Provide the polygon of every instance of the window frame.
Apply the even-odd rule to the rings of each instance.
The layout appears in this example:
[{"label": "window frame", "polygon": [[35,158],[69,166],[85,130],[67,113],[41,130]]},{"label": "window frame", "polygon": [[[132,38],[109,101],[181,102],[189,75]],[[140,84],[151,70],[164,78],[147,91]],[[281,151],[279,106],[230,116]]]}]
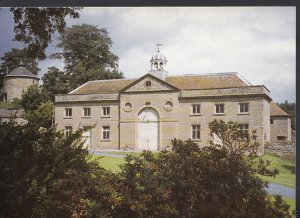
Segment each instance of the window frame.
[{"label": "window frame", "polygon": [[201,115],[201,104],[192,104],[191,110],[191,114],[194,115]]},{"label": "window frame", "polygon": [[64,129],[66,137],[70,137],[73,131],[73,127],[71,126],[65,126],[65,131]]},{"label": "window frame", "polygon": [[68,107],[66,108],[65,109],[65,115],[64,113],[65,116],[63,117],[68,118],[72,118],[73,113],[72,108]]},{"label": "window frame", "polygon": [[[112,107],[108,106],[102,106],[102,117],[110,117],[111,112],[110,114],[110,108]],[[107,111],[106,110],[108,110],[108,114]]]},{"label": "window frame", "polygon": [[[91,117],[91,107],[84,107],[83,110],[83,117]],[[86,114],[87,110],[88,111],[87,115],[88,114],[87,116]]]},{"label": "window frame", "polygon": [[[247,123],[240,123],[239,126],[239,128],[243,135],[245,135],[240,139],[244,141],[249,139],[249,124]],[[244,128],[244,127],[248,127],[246,128]],[[243,127],[242,129],[241,127],[242,127]]]},{"label": "window frame", "polygon": [[199,124],[192,124],[191,127],[191,137],[193,141],[200,141],[201,139],[201,125]]},{"label": "window frame", "polygon": [[[242,114],[249,114],[249,103],[247,102],[242,102],[244,103],[239,103],[239,113]],[[247,112],[246,110],[247,108]]]},{"label": "window frame", "polygon": [[[215,114],[224,114],[225,112],[225,104],[223,103],[218,103],[216,104],[215,105]],[[222,106],[223,111],[221,112],[220,113],[220,108],[218,107]]]},{"label": "window frame", "polygon": [[110,140],[110,126],[102,126],[102,140]]}]

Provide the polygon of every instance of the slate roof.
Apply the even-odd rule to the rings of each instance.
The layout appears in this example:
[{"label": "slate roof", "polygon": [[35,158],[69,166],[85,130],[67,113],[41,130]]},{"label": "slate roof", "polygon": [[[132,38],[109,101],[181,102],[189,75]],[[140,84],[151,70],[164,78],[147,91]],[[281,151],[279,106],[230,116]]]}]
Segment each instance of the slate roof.
[{"label": "slate roof", "polygon": [[74,90],[69,93],[70,94],[104,94],[117,93],[131,83],[135,81],[135,79],[115,79],[111,80],[100,80],[90,81],[86,83]]},{"label": "slate roof", "polygon": [[[203,89],[227,88],[248,86],[251,85],[244,80],[236,73],[221,73],[217,74],[197,75],[170,76],[165,79],[166,82],[182,90]],[[116,79],[114,80],[102,80],[90,81],[86,83],[69,93],[70,94],[96,94],[113,93],[117,93],[131,83],[138,79]]]},{"label": "slate roof", "polygon": [[290,117],[287,113],[278,106],[275,102],[271,101],[270,104],[270,116],[279,116]]},{"label": "slate roof", "polygon": [[165,81],[180,89],[184,90],[199,89],[204,89],[225,88],[237,87],[250,86],[246,82],[239,77],[238,74],[234,73],[218,73],[220,74],[196,75],[192,75],[174,76],[166,77]]},{"label": "slate roof", "polygon": [[5,76],[8,77],[30,77],[37,78],[37,76],[31,72],[26,68],[26,65],[22,64],[21,63],[18,67],[13,70],[7,75]]}]

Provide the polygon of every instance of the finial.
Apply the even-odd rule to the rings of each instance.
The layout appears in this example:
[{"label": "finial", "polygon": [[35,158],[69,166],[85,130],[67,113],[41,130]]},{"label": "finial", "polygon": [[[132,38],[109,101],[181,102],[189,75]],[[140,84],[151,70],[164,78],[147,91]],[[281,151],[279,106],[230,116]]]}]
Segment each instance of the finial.
[{"label": "finial", "polygon": [[22,67],[26,67],[26,64],[22,62],[24,61],[20,60],[20,64],[18,66]]},{"label": "finial", "polygon": [[156,44],[157,48],[157,52],[160,52],[160,46],[164,45],[162,44]]}]

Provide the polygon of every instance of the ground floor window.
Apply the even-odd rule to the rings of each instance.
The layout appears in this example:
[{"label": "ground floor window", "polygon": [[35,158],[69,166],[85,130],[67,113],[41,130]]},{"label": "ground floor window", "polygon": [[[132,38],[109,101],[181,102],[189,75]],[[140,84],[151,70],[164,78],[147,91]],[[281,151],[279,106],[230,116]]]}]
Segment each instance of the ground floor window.
[{"label": "ground floor window", "polygon": [[69,137],[71,135],[72,131],[72,126],[66,126],[65,129],[65,133],[66,137]]},{"label": "ground floor window", "polygon": [[192,139],[195,140],[200,140],[200,125],[198,124],[196,125],[192,125]]},{"label": "ground floor window", "polygon": [[103,126],[102,129],[102,138],[103,140],[107,140],[110,139],[110,127],[108,126]]},{"label": "ground floor window", "polygon": [[286,140],[287,137],[285,136],[277,136],[277,140],[280,141]]},{"label": "ground floor window", "polygon": [[249,137],[249,124],[239,124],[239,126],[241,133],[241,139],[243,140],[247,140]]}]

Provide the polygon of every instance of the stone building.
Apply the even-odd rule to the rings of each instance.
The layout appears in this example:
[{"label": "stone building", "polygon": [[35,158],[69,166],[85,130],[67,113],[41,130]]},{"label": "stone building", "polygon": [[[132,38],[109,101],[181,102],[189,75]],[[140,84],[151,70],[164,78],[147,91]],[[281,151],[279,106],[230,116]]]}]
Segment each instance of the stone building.
[{"label": "stone building", "polygon": [[270,101],[270,117],[271,133],[270,137],[271,141],[291,141],[291,120],[289,115],[279,107],[272,101],[271,103]]},{"label": "stone building", "polygon": [[[290,132],[290,125],[285,116],[285,126],[276,121],[279,110],[277,105],[272,102],[269,90],[263,85],[252,85],[241,77],[238,73],[226,73],[172,76],[166,71],[167,59],[158,50],[151,60],[151,70],[140,78],[132,79],[98,80],[88,82],[67,94],[55,96],[55,121],[60,129],[65,129],[66,134],[75,129],[82,128],[86,130],[84,134],[86,146],[92,149],[108,149],[161,150],[168,146],[174,137],[182,139],[191,139],[201,146],[208,145],[207,141],[212,139],[209,133],[208,123],[215,119],[222,119],[226,121],[237,121],[243,131],[257,130],[257,140],[260,144],[260,151],[263,152],[263,144],[273,138],[272,129],[276,129],[288,139]],[[274,123],[270,125],[270,117],[272,113]],[[91,125],[96,127],[90,129]]]},{"label": "stone building", "polygon": [[3,77],[3,83],[1,100],[4,101],[12,101],[16,98],[20,99],[23,91],[24,90],[29,86],[34,83],[38,83],[39,82],[39,78],[27,69],[25,64],[21,63],[18,67]]}]

